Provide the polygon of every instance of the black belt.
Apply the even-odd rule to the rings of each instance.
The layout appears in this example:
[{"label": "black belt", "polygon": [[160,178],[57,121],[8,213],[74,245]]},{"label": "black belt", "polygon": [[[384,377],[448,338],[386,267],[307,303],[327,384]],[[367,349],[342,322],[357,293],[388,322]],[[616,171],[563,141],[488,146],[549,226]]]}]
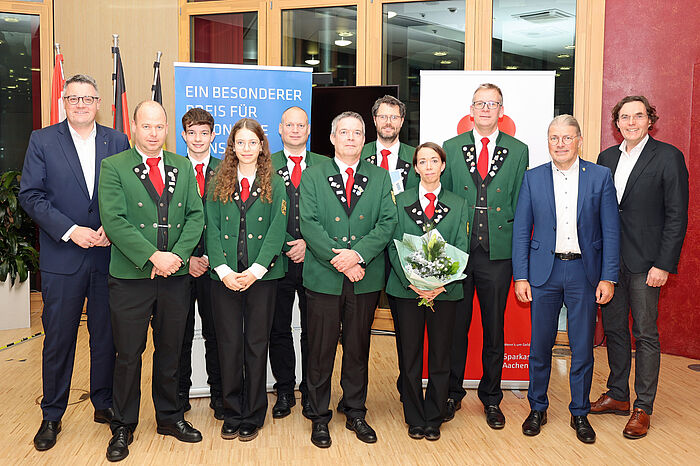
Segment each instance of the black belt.
[{"label": "black belt", "polygon": [[567,261],[570,260],[576,260],[581,258],[583,256],[579,253],[574,253],[570,252],[568,253],[555,253],[555,257],[561,260]]}]

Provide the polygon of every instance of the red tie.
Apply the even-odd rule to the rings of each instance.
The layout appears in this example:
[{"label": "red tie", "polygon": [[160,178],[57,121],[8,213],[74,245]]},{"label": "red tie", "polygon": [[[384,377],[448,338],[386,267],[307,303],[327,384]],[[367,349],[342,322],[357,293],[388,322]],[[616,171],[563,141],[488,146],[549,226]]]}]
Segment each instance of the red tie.
[{"label": "red tie", "polygon": [[354,183],[353,170],[350,166],[346,170],[348,177],[345,188],[346,194],[347,203],[348,207],[351,207],[351,194]]},{"label": "red tie", "polygon": [[485,137],[481,139],[482,146],[477,163],[477,169],[483,181],[486,177],[488,172],[488,161],[489,155],[487,146],[489,142],[489,138]]},{"label": "red tie", "polygon": [[241,201],[245,203],[249,197],[250,193],[249,187],[249,182],[247,178],[242,178],[241,181]]},{"label": "red tie", "polygon": [[150,157],[146,159],[147,164],[149,167],[149,178],[157,192],[159,196],[162,196],[164,185],[163,179],[162,179],[158,165],[160,161],[160,157]]},{"label": "red tie", "polygon": [[204,194],[205,184],[205,178],[203,172],[204,163],[200,163],[195,166],[196,174],[196,180],[198,184],[199,192],[201,198]]},{"label": "red tie", "polygon": [[293,161],[295,165],[294,165],[291,176],[291,181],[296,189],[299,187],[302,172],[300,162],[301,164],[302,156],[290,156],[289,158]]},{"label": "red tie", "polygon": [[387,149],[382,149],[381,151],[382,159],[380,167],[389,170],[388,161],[388,157],[391,153],[391,151]]},{"label": "red tie", "polygon": [[433,193],[426,193],[425,196],[429,201],[429,203],[424,210],[425,211],[425,215],[430,219],[433,217],[435,209],[435,205],[436,195]]}]

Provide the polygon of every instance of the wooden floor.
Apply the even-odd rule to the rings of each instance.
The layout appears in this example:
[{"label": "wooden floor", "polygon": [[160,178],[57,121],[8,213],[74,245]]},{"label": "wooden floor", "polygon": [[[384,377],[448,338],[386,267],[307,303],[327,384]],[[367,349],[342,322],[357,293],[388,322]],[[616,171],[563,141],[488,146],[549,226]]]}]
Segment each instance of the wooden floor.
[{"label": "wooden floor", "polygon": [[[247,443],[222,440],[219,435],[221,423],[213,418],[207,399],[192,399],[192,409],[185,417],[203,432],[204,440],[198,444],[182,444],[172,438],[156,434],[153,409],[150,394],[151,346],[144,359],[141,418],[129,456],[122,464],[184,465],[189,464],[357,464],[490,464],[698,464],[700,457],[700,374],[687,368],[698,361],[667,355],[662,356],[659,391],[648,437],[635,441],[624,439],[621,433],[627,418],[613,415],[588,417],[599,436],[594,445],[580,444],[569,424],[568,358],[554,358],[550,390],[549,421],[539,436],[531,438],[522,435],[520,426],[529,411],[525,392],[506,392],[501,406],[507,420],[506,428],[494,432],[485,423],[480,403],[473,390],[469,391],[455,419],[442,427],[442,438],[436,442],[409,439],[394,384],[396,375],[395,340],[390,336],[373,336],[371,349],[367,421],[378,431],[379,441],[373,445],[362,444],[344,426],[344,419],[336,415],[330,423],[333,446],[322,451],[310,443],[310,422],[303,418],[298,404],[288,418],[274,421],[269,413],[265,425],[257,439]],[[0,464],[68,464],[72,466],[106,463],[105,453],[110,434],[108,427],[92,422],[93,409],[87,397],[89,368],[88,337],[84,322],[80,328],[70,405],[63,419],[63,429],[54,448],[46,452],[36,452],[31,442],[42,418],[38,404],[41,394],[41,352],[43,337],[38,337],[0,351],[0,424],[5,431],[0,437]],[[39,297],[33,297],[32,329],[0,331],[0,347],[41,330]],[[597,397],[604,388],[607,371],[605,349],[597,349],[592,396]],[[337,359],[331,403],[334,407],[340,394]]]}]

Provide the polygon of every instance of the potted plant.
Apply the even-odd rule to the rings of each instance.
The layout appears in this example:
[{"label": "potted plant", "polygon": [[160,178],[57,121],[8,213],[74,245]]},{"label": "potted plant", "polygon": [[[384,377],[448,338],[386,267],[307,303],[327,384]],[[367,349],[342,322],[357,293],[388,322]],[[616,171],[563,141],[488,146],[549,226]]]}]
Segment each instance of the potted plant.
[{"label": "potted plant", "polygon": [[29,327],[30,320],[29,297],[30,286],[28,280],[30,272],[36,269],[38,262],[38,253],[32,245],[34,236],[35,228],[31,219],[21,207],[18,200],[20,172],[16,171],[7,171],[0,176],[0,330],[12,328]]}]

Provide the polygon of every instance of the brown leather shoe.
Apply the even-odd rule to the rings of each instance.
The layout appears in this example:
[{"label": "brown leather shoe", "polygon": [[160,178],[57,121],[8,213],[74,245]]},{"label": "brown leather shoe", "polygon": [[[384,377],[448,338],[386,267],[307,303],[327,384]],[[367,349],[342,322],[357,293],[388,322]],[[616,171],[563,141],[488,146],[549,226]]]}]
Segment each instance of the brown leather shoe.
[{"label": "brown leather shoe", "polygon": [[606,394],[602,394],[597,401],[591,403],[590,414],[602,414],[611,413],[619,415],[630,415],[630,405],[629,401],[618,401],[610,397]]},{"label": "brown leather shoe", "polygon": [[650,425],[650,416],[645,411],[640,408],[635,408],[623,431],[624,437],[631,439],[638,439],[646,436],[648,430]]}]

